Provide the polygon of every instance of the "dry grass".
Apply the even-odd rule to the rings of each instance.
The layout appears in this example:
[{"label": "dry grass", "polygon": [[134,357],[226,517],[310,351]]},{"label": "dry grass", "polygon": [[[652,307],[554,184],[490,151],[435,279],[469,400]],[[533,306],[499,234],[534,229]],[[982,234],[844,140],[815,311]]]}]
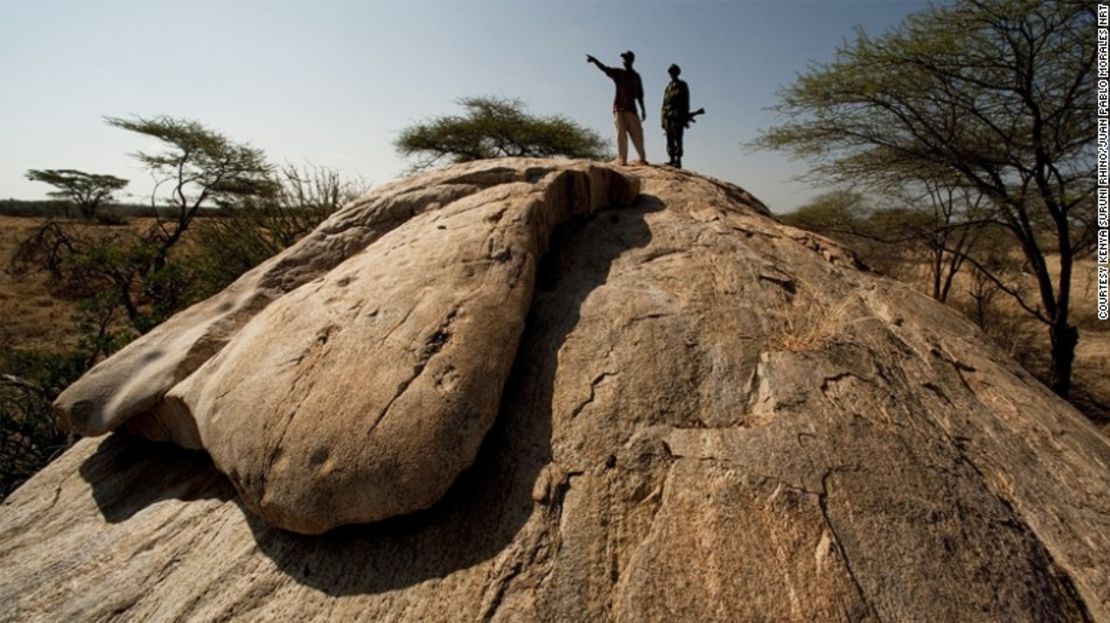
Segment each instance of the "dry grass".
[{"label": "dry grass", "polygon": [[[10,270],[12,257],[20,243],[30,237],[41,227],[45,220],[40,217],[0,216],[0,318],[5,319],[0,325],[0,348],[38,349],[60,351],[76,342],[77,332],[73,318],[77,303],[52,295],[46,275],[39,273],[16,275]],[[133,219],[127,227],[140,230],[150,226],[151,219]],[[82,227],[101,229],[107,232],[117,228],[111,226],[77,223]]]},{"label": "dry grass", "polygon": [[775,330],[767,335],[767,347],[775,351],[798,352],[814,351],[822,348],[837,331],[849,322],[849,311],[853,302],[852,298],[846,297],[834,302],[829,302],[815,298],[804,290],[800,290],[792,302],[783,304],[778,314],[781,322]]},{"label": "dry grass", "polygon": [[75,305],[71,302],[61,300],[51,295],[44,275],[36,274],[15,276],[10,269],[12,257],[19,244],[35,233],[41,226],[43,218],[0,216],[0,314],[5,320],[0,326],[0,348],[55,348],[58,343],[71,343],[75,338],[70,318],[75,310]]}]

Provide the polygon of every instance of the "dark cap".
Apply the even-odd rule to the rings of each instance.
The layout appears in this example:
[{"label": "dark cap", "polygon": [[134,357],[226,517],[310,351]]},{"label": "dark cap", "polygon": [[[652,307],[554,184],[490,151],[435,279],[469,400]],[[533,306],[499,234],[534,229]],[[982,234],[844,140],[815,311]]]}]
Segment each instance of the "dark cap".
[{"label": "dark cap", "polygon": [[630,50],[620,54],[620,58],[630,61],[635,61],[635,53]]}]

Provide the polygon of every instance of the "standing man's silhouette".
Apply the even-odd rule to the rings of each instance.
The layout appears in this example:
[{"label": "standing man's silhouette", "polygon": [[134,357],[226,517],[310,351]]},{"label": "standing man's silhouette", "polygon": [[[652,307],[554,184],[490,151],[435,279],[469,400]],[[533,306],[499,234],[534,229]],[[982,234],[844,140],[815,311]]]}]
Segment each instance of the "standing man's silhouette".
[{"label": "standing man's silhouette", "polygon": [[675,64],[671,64],[667,71],[671,78],[665,90],[661,115],[662,127],[666,135],[667,152],[669,159],[668,164],[677,168],[681,168],[681,159],[683,155],[683,133],[690,120],[690,101],[688,85],[685,81],[678,79],[681,69]]},{"label": "standing man's silhouette", "polygon": [[[594,64],[614,81],[616,89],[613,107],[617,136],[618,151],[620,164],[627,165],[627,141],[629,134],[640,159],[635,164],[647,165],[643,142],[641,119],[646,120],[646,111],[643,100],[643,89],[640,75],[632,68],[635,57],[633,51],[626,51],[620,55],[623,61],[624,69],[607,67],[591,55],[587,54],[587,62]],[[641,111],[641,117],[637,116],[637,102]]]}]

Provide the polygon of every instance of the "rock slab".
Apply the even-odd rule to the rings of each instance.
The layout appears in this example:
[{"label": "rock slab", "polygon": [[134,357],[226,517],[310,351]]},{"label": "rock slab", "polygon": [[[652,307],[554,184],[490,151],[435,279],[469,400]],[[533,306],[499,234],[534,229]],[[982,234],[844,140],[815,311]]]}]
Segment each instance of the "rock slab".
[{"label": "rock slab", "polygon": [[[165,356],[121,353],[120,361],[152,365],[149,383],[108,384],[60,407],[91,426],[123,427],[205,453],[116,434],[81,442],[0,505],[0,620],[683,621],[1110,621],[1110,445],[1072,408],[1043,387],[957,314],[898,283],[867,272],[834,242],[778,224],[757,201],[736,187],[690,173],[658,168],[609,169],[575,162],[503,160],[454,167],[388,187],[343,211],[299,246],[255,272],[151,341]],[[289,490],[236,475],[221,456],[251,456],[243,469],[292,480],[383,456],[357,452],[384,396],[400,396],[370,432],[420,423],[407,433],[425,448],[477,446],[473,460],[426,509],[308,537],[275,527],[289,511],[265,493]],[[271,466],[266,451],[237,449],[217,431],[242,430],[271,441],[286,404],[299,405]],[[430,489],[436,467],[467,462],[393,446],[418,484],[401,491]],[[483,224],[502,207],[524,224],[543,217],[559,226],[515,229]],[[593,184],[597,175],[638,193],[627,207]],[[425,418],[474,423],[475,430],[425,433]],[[479,250],[491,237],[515,249],[504,263]],[[547,199],[557,193],[577,197],[583,174],[596,203]],[[378,322],[398,327],[396,337],[364,343]],[[350,424],[349,439],[332,436],[331,416]],[[488,401],[496,414],[489,432],[478,430]],[[456,245],[433,244],[440,231],[459,231]],[[380,356],[396,357],[397,369],[378,370],[373,363]],[[503,344],[482,343],[483,331],[502,331]],[[489,376],[483,385],[465,377],[469,365]],[[460,372],[454,385],[442,391],[448,364]],[[319,440],[328,440],[327,457],[311,462]],[[494,378],[506,351],[512,351],[505,378]],[[261,326],[289,331],[279,344]],[[420,269],[400,277],[404,256]],[[497,318],[502,327],[479,326],[477,318]],[[527,215],[562,209],[572,217]],[[274,382],[250,376],[254,364]],[[467,283],[466,292],[436,285]],[[390,502],[381,492],[367,507]]]},{"label": "rock slab", "polygon": [[[202,447],[237,488],[244,503],[271,524],[301,533],[321,533],[341,525],[372,522],[426,508],[438,499],[473,458],[494,417],[531,301],[537,267],[555,227],[569,219],[586,217],[600,208],[630,204],[638,193],[638,181],[607,168],[585,165],[546,167],[484,169],[470,173],[427,176],[345,207],[307,240],[240,279],[225,292],[185,312],[96,367],[59,397],[55,406],[60,419],[80,434],[93,435],[121,426],[188,447]],[[351,214],[363,214],[362,248],[329,244],[330,238],[358,227]],[[396,213],[398,205],[407,205],[409,218],[382,217],[381,212]],[[299,268],[296,279],[275,279]],[[265,282],[285,284],[275,292]]]}]

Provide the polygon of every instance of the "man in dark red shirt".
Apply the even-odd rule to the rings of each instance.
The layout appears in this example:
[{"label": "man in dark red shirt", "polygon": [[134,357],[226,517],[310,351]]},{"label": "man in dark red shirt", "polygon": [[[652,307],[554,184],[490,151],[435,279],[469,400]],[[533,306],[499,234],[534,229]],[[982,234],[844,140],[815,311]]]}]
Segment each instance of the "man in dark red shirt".
[{"label": "man in dark red shirt", "polygon": [[[614,81],[616,89],[613,107],[617,136],[618,151],[620,164],[627,165],[627,140],[630,135],[640,159],[635,164],[647,165],[643,142],[641,120],[646,120],[646,111],[643,100],[643,89],[640,75],[632,68],[635,57],[633,51],[626,51],[620,55],[623,61],[624,69],[608,67],[587,53],[587,62],[594,64]],[[637,102],[641,112],[640,116],[637,115]]]}]

